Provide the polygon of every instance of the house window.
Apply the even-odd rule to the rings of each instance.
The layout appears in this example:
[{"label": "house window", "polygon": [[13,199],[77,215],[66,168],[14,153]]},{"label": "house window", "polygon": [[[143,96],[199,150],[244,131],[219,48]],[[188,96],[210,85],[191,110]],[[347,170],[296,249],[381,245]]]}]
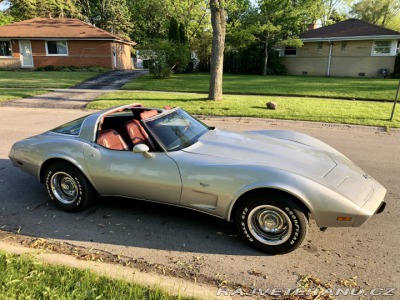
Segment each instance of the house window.
[{"label": "house window", "polygon": [[391,41],[375,41],[374,43],[373,50],[373,54],[376,55],[390,55],[391,51]]},{"label": "house window", "polygon": [[295,47],[285,47],[284,50],[284,56],[296,56],[297,52],[297,48]]},{"label": "house window", "polygon": [[318,42],[318,50],[319,52],[322,51],[323,46],[323,42]]},{"label": "house window", "polygon": [[12,55],[11,46],[11,42],[9,41],[0,41],[0,57],[11,57]]},{"label": "house window", "polygon": [[347,47],[347,41],[342,41],[341,45],[341,49],[342,51],[346,51]]},{"label": "house window", "polygon": [[400,53],[400,41],[397,42],[396,54]]},{"label": "house window", "polygon": [[67,41],[46,41],[46,49],[47,55],[54,55],[67,56],[68,54],[68,48]]}]

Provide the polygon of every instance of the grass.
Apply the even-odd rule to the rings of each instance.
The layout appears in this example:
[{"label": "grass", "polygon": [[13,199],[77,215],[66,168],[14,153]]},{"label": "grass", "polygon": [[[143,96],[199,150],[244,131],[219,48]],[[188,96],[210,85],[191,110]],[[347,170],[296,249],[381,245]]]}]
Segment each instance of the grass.
[{"label": "grass", "polygon": [[69,72],[49,71],[43,72],[25,71],[21,71],[0,71],[0,88],[68,88],[73,86],[79,83],[92,77],[100,74],[100,72]]},{"label": "grass", "polygon": [[22,256],[9,254],[4,252],[0,252],[0,299],[114,299],[118,300],[123,299],[185,299],[185,298],[171,296],[158,289],[153,289],[119,280],[113,280],[106,277],[97,275],[89,271],[71,268],[55,265],[47,265],[24,255]]},{"label": "grass", "polygon": [[23,89],[0,89],[0,102],[30,97],[37,95],[43,94],[49,91],[44,90],[41,90]]},{"label": "grass", "polygon": [[[152,92],[141,92],[127,91],[107,94],[100,97],[88,104],[87,108],[94,109],[104,109],[109,107],[137,102],[149,107],[162,107],[166,105],[170,105],[174,107],[179,106],[192,114],[201,115],[228,116],[266,118],[296,120],[315,121],[333,123],[341,123],[363,125],[377,126],[400,127],[400,113],[398,109],[394,119],[391,123],[389,119],[393,103],[336,100],[301,98],[273,97],[240,95],[225,95],[223,101],[206,101],[207,95],[203,94],[166,93]],[[266,109],[265,102],[272,101],[278,103],[278,108],[275,110]]]},{"label": "grass", "polygon": [[[398,83],[397,79],[354,78],[315,77],[305,76],[267,76],[267,77],[256,75],[238,75],[224,74],[223,89],[225,94],[277,95],[317,97],[344,99],[370,100],[393,101]],[[207,93],[209,86],[209,75],[204,73],[194,73],[192,74],[176,74],[168,79],[159,80],[155,79],[150,75],[143,76],[127,83],[122,89],[127,90],[179,91],[180,92],[194,92]]]}]

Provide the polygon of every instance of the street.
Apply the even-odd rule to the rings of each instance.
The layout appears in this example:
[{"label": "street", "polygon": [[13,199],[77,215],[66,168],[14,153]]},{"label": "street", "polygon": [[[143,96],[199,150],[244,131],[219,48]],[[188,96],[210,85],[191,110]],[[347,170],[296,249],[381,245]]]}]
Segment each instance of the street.
[{"label": "street", "polygon": [[221,278],[227,282],[262,288],[294,288],[299,275],[312,275],[324,281],[333,283],[356,276],[358,285],[364,289],[379,288],[397,288],[396,295],[400,294],[400,241],[399,237],[400,191],[400,130],[386,132],[371,128],[312,124],[304,122],[291,122],[267,120],[253,121],[234,119],[205,118],[203,122],[222,129],[239,130],[280,129],[296,130],[318,138],[342,152],[387,188],[387,209],[381,214],[375,216],[361,228],[330,228],[322,233],[312,220],[309,234],[302,246],[294,252],[285,255],[273,256],[256,251],[241,241],[233,224],[193,211],[157,204],[118,198],[105,198],[87,210],[73,214],[60,211],[49,200],[44,187],[36,179],[11,166],[7,155],[11,146],[15,141],[44,131],[89,113],[85,110],[0,107],[0,228],[25,235],[65,241],[73,244],[107,251],[113,254],[126,256],[172,267],[179,261],[189,264],[195,258],[202,263],[198,265],[202,274],[210,278]]}]

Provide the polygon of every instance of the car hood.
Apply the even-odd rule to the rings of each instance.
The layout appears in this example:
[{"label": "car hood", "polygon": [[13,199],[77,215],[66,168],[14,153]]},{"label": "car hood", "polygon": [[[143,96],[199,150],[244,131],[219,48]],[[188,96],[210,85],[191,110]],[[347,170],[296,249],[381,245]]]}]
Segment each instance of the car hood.
[{"label": "car hood", "polygon": [[283,169],[296,173],[307,174],[311,177],[318,178],[322,178],[337,165],[327,151],[298,142],[292,140],[282,139],[258,133],[244,132],[237,132],[217,130],[210,130],[199,139],[197,143],[188,148],[184,149],[185,152],[224,158],[241,161],[252,164],[260,164]]}]

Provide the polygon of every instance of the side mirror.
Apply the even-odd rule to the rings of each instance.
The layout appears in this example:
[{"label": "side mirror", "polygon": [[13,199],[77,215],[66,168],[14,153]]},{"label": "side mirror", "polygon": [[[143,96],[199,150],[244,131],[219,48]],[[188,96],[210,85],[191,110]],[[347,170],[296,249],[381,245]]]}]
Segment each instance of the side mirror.
[{"label": "side mirror", "polygon": [[152,158],[153,156],[152,154],[147,151],[149,151],[149,147],[147,145],[143,144],[138,144],[133,147],[133,152],[136,153],[142,153],[144,157],[148,158]]}]

